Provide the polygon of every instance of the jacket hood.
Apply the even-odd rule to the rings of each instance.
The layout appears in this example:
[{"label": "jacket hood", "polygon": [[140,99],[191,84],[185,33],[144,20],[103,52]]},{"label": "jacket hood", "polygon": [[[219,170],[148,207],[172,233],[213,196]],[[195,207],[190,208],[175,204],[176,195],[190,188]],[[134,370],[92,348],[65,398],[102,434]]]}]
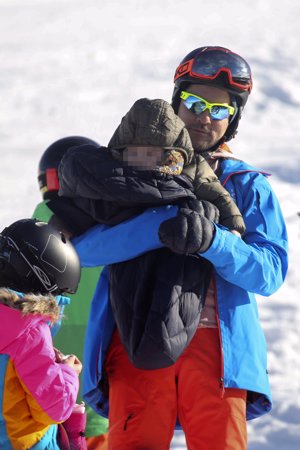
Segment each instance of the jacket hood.
[{"label": "jacket hood", "polygon": [[221,162],[222,169],[220,177],[219,175],[220,182],[224,185],[228,179],[229,178],[237,174],[243,173],[246,172],[254,172],[259,173],[267,177],[271,175],[271,174],[244,162],[244,161],[233,158],[229,155],[227,159],[225,156]]},{"label": "jacket hood", "polygon": [[132,145],[150,145],[168,148],[173,148],[179,150],[184,154],[185,164],[190,164],[194,153],[191,141],[187,130],[184,123],[175,113],[171,105],[164,100],[160,99],[151,100],[146,98],[143,98],[136,101],[131,108],[123,118],[108,144],[108,147],[117,149]]},{"label": "jacket hood", "polygon": [[55,322],[59,319],[59,308],[54,297],[34,295],[33,294],[19,295],[14,291],[0,287],[0,315],[1,319],[0,336],[0,352],[5,352],[5,348],[13,341],[19,337],[34,322],[46,321]]}]

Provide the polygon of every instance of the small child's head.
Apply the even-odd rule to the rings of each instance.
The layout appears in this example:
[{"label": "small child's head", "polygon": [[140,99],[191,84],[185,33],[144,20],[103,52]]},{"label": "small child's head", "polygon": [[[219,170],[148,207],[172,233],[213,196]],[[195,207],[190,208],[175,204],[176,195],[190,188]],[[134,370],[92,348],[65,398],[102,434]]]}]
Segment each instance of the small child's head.
[{"label": "small child's head", "polygon": [[43,153],[39,162],[38,169],[38,181],[40,190],[44,200],[54,198],[58,198],[59,185],[58,172],[58,167],[63,157],[67,150],[73,147],[77,147],[83,145],[92,145],[99,146],[99,144],[88,138],[80,136],[69,136],[57,140],[50,145]]},{"label": "small child's head", "polygon": [[63,234],[47,223],[38,221],[34,219],[23,219],[15,222],[3,230],[0,234],[0,286],[9,288],[26,293],[59,295],[65,292],[72,293],[76,292],[80,278],[80,263],[79,258],[72,244]]},{"label": "small child's head", "polygon": [[185,128],[185,124],[175,113],[171,105],[167,102],[161,99],[157,99],[151,100],[146,98],[142,98],[135,102],[128,112],[123,118],[119,126],[113,135],[108,145],[112,150],[113,154],[116,158],[121,159],[129,165],[146,170],[151,170],[156,169],[162,172],[177,175],[181,173],[184,165],[190,164],[194,153],[191,141],[188,132]]},{"label": "small child's head", "polygon": [[61,162],[66,153],[71,149],[80,147],[87,151],[92,147],[101,147],[98,143],[91,139],[81,136],[68,136],[57,140],[50,145],[43,153],[38,165],[38,180],[40,191],[45,201],[47,202],[47,206],[52,215],[49,222],[58,229],[62,231],[68,236],[82,234],[88,227],[94,225],[83,211],[78,208],[74,205],[73,199],[66,197],[59,196],[59,190],[60,186],[58,169]]}]

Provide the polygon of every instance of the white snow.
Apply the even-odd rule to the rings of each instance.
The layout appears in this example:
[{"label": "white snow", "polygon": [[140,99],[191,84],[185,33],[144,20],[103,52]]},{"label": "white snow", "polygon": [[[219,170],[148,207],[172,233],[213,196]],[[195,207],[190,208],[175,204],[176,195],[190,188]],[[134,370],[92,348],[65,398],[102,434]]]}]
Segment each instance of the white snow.
[{"label": "white snow", "polygon": [[[300,220],[297,214],[300,210],[300,35],[299,30],[300,2],[293,0],[282,2],[271,0],[254,0],[250,2],[217,0],[206,2],[199,0],[128,0],[124,2],[113,0],[0,0],[0,136],[1,158],[0,199],[1,208],[0,229],[19,218],[30,217],[36,204],[41,199],[37,183],[37,167],[40,156],[49,144],[61,137],[73,134],[88,136],[105,145],[124,115],[135,100],[141,97],[170,99],[173,87],[172,80],[176,66],[189,51],[202,45],[223,45],[243,55],[253,67],[254,88],[240,124],[238,137],[230,144],[236,154],[251,164],[273,174],[270,181],[281,203],[288,229],[290,244],[290,269],[284,286],[270,298],[258,298],[259,309],[269,348],[269,370],[275,406],[270,414],[249,423],[249,450],[293,450],[300,448],[300,336],[299,332],[300,310],[297,288],[300,263]],[[183,433],[175,432],[172,449],[186,449]]]}]

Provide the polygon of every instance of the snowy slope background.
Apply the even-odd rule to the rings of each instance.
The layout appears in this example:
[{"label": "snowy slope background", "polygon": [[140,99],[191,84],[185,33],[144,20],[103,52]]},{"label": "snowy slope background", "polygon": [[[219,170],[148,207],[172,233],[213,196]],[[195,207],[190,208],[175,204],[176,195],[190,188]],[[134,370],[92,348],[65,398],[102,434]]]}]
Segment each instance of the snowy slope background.
[{"label": "snowy slope background", "polygon": [[[300,34],[299,29],[300,1],[253,0],[245,3],[238,0],[205,2],[200,0],[45,0],[0,0],[0,139],[1,157],[0,202],[1,206],[0,229],[17,219],[30,216],[40,197],[36,177],[39,158],[48,145],[57,139],[72,134],[88,136],[105,145],[124,115],[135,100],[142,97],[171,99],[172,77],[177,64],[191,50],[202,45],[223,45],[246,57],[252,66],[254,78],[254,88],[240,125],[238,138],[230,146],[242,159],[272,174],[270,182],[280,200],[289,231],[290,247],[290,269],[285,285],[270,298],[258,298],[259,310],[269,347],[269,369],[274,401],[273,411],[259,420],[249,422],[249,450],[292,450],[300,448],[300,343],[299,330],[300,312],[298,288],[300,257],[300,221],[297,214],[300,210],[300,75]],[[172,449],[186,449],[183,433],[175,432]]]}]

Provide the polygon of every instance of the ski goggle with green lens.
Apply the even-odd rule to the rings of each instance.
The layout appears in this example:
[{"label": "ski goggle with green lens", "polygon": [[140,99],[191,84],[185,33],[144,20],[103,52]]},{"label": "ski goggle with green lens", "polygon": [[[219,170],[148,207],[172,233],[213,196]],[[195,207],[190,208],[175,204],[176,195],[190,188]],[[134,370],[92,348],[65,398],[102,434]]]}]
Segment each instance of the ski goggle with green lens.
[{"label": "ski goggle with green lens", "polygon": [[199,115],[208,109],[212,119],[215,120],[221,120],[229,118],[230,115],[234,115],[235,108],[231,106],[226,103],[211,103],[204,99],[194,94],[189,93],[185,91],[181,91],[180,97],[183,101],[184,105],[192,112],[197,115]]}]

